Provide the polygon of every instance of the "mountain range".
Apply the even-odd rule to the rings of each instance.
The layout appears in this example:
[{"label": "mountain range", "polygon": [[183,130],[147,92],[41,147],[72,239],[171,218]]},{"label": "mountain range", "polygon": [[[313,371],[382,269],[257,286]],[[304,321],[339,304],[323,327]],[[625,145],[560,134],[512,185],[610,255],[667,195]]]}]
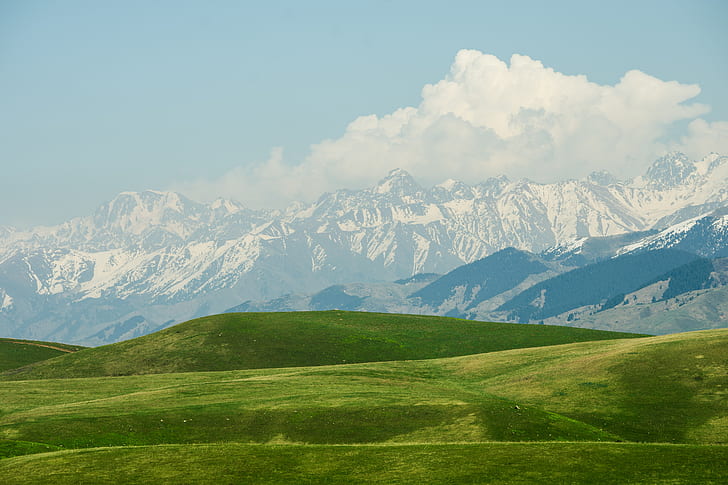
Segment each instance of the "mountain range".
[{"label": "mountain range", "polygon": [[[473,186],[451,179],[427,190],[403,169],[394,170],[372,188],[325,193],[313,204],[296,203],[283,210],[251,210],[234,201],[219,199],[207,205],[169,191],[123,192],[88,216],[75,218],[57,226],[22,229],[0,227],[0,334],[13,337],[54,340],[95,345],[142,335],[183,320],[242,306],[253,307],[315,296],[312,305],[321,309],[348,294],[347,307],[356,308],[364,297],[336,288],[356,282],[372,293],[393,291],[403,297],[390,310],[412,305],[410,296],[419,289],[421,302],[432,311],[431,299],[441,297],[423,284],[464,265],[474,264],[506,248],[515,248],[508,254],[530,268],[479,288],[466,307],[446,296],[452,307],[446,311],[440,302],[437,312],[452,311],[466,316],[477,315],[483,301],[503,303],[535,284],[604,258],[667,247],[708,258],[726,257],[724,208],[728,205],[728,157],[713,154],[694,162],[677,152],[656,160],[643,176],[621,181],[603,171],[582,179],[547,184],[496,177]],[[389,283],[417,276],[407,284]],[[541,255],[534,259],[521,251]]]},{"label": "mountain range", "polygon": [[[334,285],[314,294],[286,296],[266,301],[248,301],[227,311],[292,311],[333,309],[382,312],[431,314],[479,320],[507,321],[522,323],[542,323],[602,329],[618,329],[657,334],[724,327],[728,322],[728,259],[714,255],[715,246],[728,247],[728,216],[716,213],[681,223],[681,238],[676,238],[676,226],[663,231],[664,239],[650,234],[642,236],[643,247],[633,242],[619,249],[615,241],[630,241],[634,238],[593,238],[564,253],[554,248],[539,255],[509,247],[477,261],[460,266],[445,275],[423,274],[389,283]],[[596,248],[602,248],[602,258],[574,267],[573,262],[586,260],[577,248],[589,248],[588,255],[595,258]],[[696,245],[696,233],[705,236],[703,248]],[[672,247],[650,248],[659,241]],[[685,252],[686,241],[694,252]]]}]

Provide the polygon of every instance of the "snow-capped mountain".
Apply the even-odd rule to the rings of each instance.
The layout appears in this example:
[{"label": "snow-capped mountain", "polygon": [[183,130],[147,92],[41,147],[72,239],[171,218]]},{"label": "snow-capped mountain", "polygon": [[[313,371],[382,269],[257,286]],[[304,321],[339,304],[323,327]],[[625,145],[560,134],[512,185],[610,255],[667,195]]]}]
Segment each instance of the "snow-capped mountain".
[{"label": "snow-capped mountain", "polygon": [[728,257],[728,206],[703,215],[683,221],[661,230],[627,233],[627,234],[608,237],[586,238],[578,238],[568,242],[548,249],[541,255],[548,260],[561,262],[563,264],[580,265],[620,255],[669,248],[678,249],[708,258]]},{"label": "snow-capped mountain", "polygon": [[721,257],[728,257],[728,208],[722,208],[703,216],[693,218],[665,229],[656,234],[647,237],[635,243],[624,246],[619,252],[619,254],[631,253],[666,248],[675,248],[694,253],[701,256],[714,258]]},{"label": "snow-capped mountain", "polygon": [[[647,245],[632,245],[643,248],[628,252],[616,250],[617,255],[607,256],[574,268],[568,264],[578,259],[572,256],[557,261],[552,258],[553,252],[539,255],[511,248],[506,248],[480,260],[460,266],[445,275],[423,274],[389,283],[360,283],[332,286],[313,294],[293,294],[267,301],[248,301],[227,310],[227,312],[341,310],[439,315],[490,321],[509,321],[519,323],[543,323],[658,334],[725,327],[728,314],[728,300],[721,301],[728,284],[728,258],[707,258],[696,255],[711,253],[718,239],[707,235],[702,244],[694,237],[690,252],[667,247],[651,248]],[[610,237],[606,248],[611,248],[614,242]],[[644,243],[652,236],[643,236]]]},{"label": "snow-capped mountain", "polygon": [[98,208],[93,215],[74,219],[55,227],[40,227],[27,231],[0,227],[0,335],[94,343],[133,336],[193,316],[220,311],[249,299],[268,299],[292,292],[312,292],[337,283],[387,281],[427,272],[444,273],[508,247],[536,252],[580,238],[617,235],[650,229],[662,221],[680,221],[728,204],[728,159],[714,154],[694,163],[681,154],[671,154],[656,161],[642,178],[621,182],[603,171],[584,179],[545,184],[497,177],[473,186],[452,179],[429,189],[419,186],[409,173],[395,169],[371,189],[330,192],[311,204],[294,204],[284,211],[254,211],[226,199],[203,205],[171,192],[125,192]]}]

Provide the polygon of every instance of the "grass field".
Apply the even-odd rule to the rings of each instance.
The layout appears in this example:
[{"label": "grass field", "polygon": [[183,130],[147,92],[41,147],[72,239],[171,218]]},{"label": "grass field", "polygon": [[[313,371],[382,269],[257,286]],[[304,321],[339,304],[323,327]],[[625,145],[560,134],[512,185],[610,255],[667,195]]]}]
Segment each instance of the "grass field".
[{"label": "grass field", "polygon": [[[455,344],[443,344],[437,351],[454,353],[454,357],[376,362],[379,350],[372,351],[370,363],[300,366],[76,378],[19,379],[20,373],[6,374],[0,385],[0,477],[11,483],[109,483],[117,480],[138,484],[150,479],[163,483],[236,483],[255,476],[254,483],[722,483],[728,478],[728,329],[665,336],[589,341],[523,348],[528,338],[518,333],[546,326],[482,324],[493,334],[480,340],[492,344],[490,352],[459,356]],[[71,358],[99,349],[91,349],[47,362],[56,370],[67,368]],[[380,333],[395,341],[392,322],[384,322]],[[405,320],[413,328],[399,328],[403,335],[414,340],[415,320]],[[351,324],[361,336],[365,322],[361,319]],[[440,333],[426,321],[421,333]],[[436,347],[433,339],[423,350],[429,352]]]},{"label": "grass field", "polygon": [[728,460],[728,447],[716,446],[574,443],[494,443],[431,445],[367,445],[345,446],[291,445],[248,445],[228,443],[199,445],[169,445],[149,447],[101,448],[67,451],[20,457],[0,461],[0,474],[7,485],[44,483],[63,484],[162,483],[190,484],[194,483],[227,484],[251,483],[262,484],[350,484],[363,483],[386,484],[504,484],[588,483],[592,484],[725,483],[725,464]]}]

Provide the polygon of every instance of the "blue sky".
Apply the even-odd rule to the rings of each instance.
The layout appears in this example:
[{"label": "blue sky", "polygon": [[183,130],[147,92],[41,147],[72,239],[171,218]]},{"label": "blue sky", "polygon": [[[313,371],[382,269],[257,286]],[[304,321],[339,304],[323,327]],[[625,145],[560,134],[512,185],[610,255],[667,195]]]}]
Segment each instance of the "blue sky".
[{"label": "blue sky", "polygon": [[[723,149],[721,123],[728,119],[728,1],[557,2],[467,2],[385,1],[363,2],[126,1],[122,2],[2,0],[0,6],[0,223],[23,226],[55,223],[87,213],[122,190],[177,189],[197,199],[210,199],[216,191],[253,207],[275,203],[263,195],[310,199],[317,190],[369,184],[399,161],[424,183],[435,183],[450,173],[471,183],[500,171],[537,180],[549,169],[547,152],[514,149],[519,139],[500,132],[490,119],[468,121],[492,138],[467,132],[455,107],[456,121],[441,115],[426,133],[470,140],[472,152],[451,155],[470,161],[447,160],[448,145],[433,147],[407,138],[408,152],[391,151],[403,140],[394,138],[370,153],[367,147],[382,139],[384,118],[401,108],[421,106],[424,86],[455,77],[453,69],[488,73],[494,57],[512,66],[514,53],[541,62],[543,69],[527,63],[531,70],[545,77],[534,86],[549,82],[549,69],[569,77],[585,75],[593,85],[614,86],[632,69],[658,79],[665,98],[638,109],[671,112],[645,123],[645,144],[631,139],[635,159],[624,153],[597,155],[582,167],[566,159],[585,156],[573,140],[549,150],[558,176],[582,176],[588,168],[643,169],[660,150],[685,145],[697,152]],[[380,134],[362,141],[351,121],[365,115],[378,115],[365,129]],[[301,173],[312,174],[309,193],[295,187]],[[440,92],[431,103],[442,114],[451,112]],[[424,151],[441,157],[426,164],[410,160]],[[269,189],[293,167],[294,179],[282,182],[279,192]],[[571,83],[556,80],[554,89],[570,96]],[[369,156],[382,161],[364,173],[359,168]],[[653,82],[634,76],[635,93]],[[479,80],[469,74],[462,81],[462,93]],[[695,106],[687,113],[674,112],[679,103]],[[259,177],[265,192],[261,195],[251,180]],[[463,48],[482,53],[456,57]],[[695,120],[691,131],[701,131],[690,140],[683,140]],[[614,158],[616,167],[599,166]],[[559,116],[569,116],[568,108],[559,109]],[[596,132],[573,134],[587,139]],[[418,119],[424,108],[406,118]],[[686,87],[699,84],[700,94]]]}]

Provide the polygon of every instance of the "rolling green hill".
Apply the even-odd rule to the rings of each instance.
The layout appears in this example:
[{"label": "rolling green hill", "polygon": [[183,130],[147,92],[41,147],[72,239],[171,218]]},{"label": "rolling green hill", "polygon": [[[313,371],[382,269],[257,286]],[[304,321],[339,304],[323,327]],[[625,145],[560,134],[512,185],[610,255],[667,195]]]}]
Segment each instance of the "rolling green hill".
[{"label": "rolling green hill", "polygon": [[584,341],[636,337],[640,335],[555,326],[531,326],[516,324],[491,323],[427,316],[328,311],[324,312],[260,313],[221,314],[189,321],[150,335],[106,346],[89,349],[2,374],[1,379],[23,379],[110,376],[142,374],[303,366],[436,358]]},{"label": "rolling green hill", "polygon": [[54,379],[0,383],[0,437],[66,448],[215,442],[332,444],[480,442],[485,441],[620,441],[708,444],[728,443],[728,363],[725,358],[728,341],[728,329],[661,337],[580,343],[441,359],[312,367],[74,379]]},{"label": "rolling green hill", "polygon": [[77,351],[84,348],[80,346],[48,342],[14,339],[0,338],[0,372],[6,370],[13,369],[30,364]]},{"label": "rolling green hill", "polygon": [[[537,347],[524,347],[455,357],[346,364],[73,378],[0,380],[0,475],[5,483],[208,483],[239,483],[247,480],[262,483],[658,483],[722,483],[728,475],[728,328],[664,336],[579,342]],[[328,332],[304,334],[308,339],[331,333],[330,328],[368,330],[383,339],[412,338],[417,320],[413,317],[392,320],[376,319],[376,315],[327,312],[296,315],[302,319],[294,328],[319,322]],[[182,348],[196,349],[212,331],[231,331],[244,325],[234,315],[223,319],[230,327],[220,326],[219,319],[199,319],[161,333],[167,340],[150,340],[144,347],[158,345],[161,351],[177,352],[181,362],[198,362]],[[539,332],[531,344],[554,337],[543,326],[479,324],[491,329],[491,344],[511,345],[521,329]],[[418,332],[442,336],[460,321],[425,319]],[[50,360],[56,363],[95,350],[127,352],[115,359],[129,358],[129,350],[117,344]],[[428,340],[421,336],[423,349],[443,351]],[[522,334],[517,341],[525,345],[529,340]],[[176,329],[185,338],[175,341]]]},{"label": "rolling green hill", "polygon": [[464,382],[498,396],[567,416],[618,436],[623,441],[726,444],[728,438],[728,328],[638,339],[586,343],[544,348],[524,349],[450,359],[441,362]]}]

